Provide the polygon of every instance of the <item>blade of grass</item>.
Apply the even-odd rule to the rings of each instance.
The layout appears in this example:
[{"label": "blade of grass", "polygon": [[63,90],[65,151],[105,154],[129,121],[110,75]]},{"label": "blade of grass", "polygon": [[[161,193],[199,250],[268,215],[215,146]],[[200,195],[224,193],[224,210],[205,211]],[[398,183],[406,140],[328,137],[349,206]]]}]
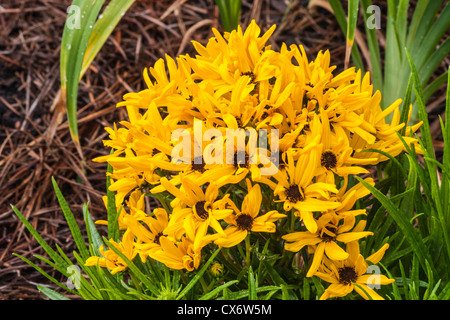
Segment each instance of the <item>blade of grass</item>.
[{"label": "blade of grass", "polygon": [[[450,2],[447,3],[442,11],[438,16],[435,22],[432,24],[422,42],[417,52],[413,52],[413,56],[417,69],[421,70],[423,65],[428,59],[435,50],[441,39],[445,34],[450,27]],[[434,18],[430,21],[433,22]],[[437,15],[435,14],[433,18]]]},{"label": "blade of grass", "polygon": [[11,205],[12,208],[17,217],[18,217],[35,239],[50,257],[56,263],[61,266],[67,267],[67,263],[55,252],[39,234],[35,229],[15,206]]},{"label": "blade of grass", "polygon": [[382,107],[383,109],[390,105],[398,98],[399,84],[398,76],[400,72],[401,52],[402,48],[400,48],[395,26],[395,18],[397,15],[397,8],[395,2],[392,0],[388,0],[388,7],[386,31],[386,47],[384,73],[384,83],[382,99]]},{"label": "blade of grass", "polygon": [[378,190],[368,183],[359,177],[356,176],[356,179],[360,181],[372,194],[376,198],[379,200],[386,209],[404,235],[407,240],[414,249],[416,253],[420,263],[424,270],[426,270],[426,265],[425,260],[428,260],[430,262],[430,267],[436,272],[435,266],[431,264],[432,260],[429,251],[425,247],[422,239],[412,224],[410,224],[409,220],[392,201],[383,194]]},{"label": "blade of grass", "polygon": [[39,285],[37,285],[37,289],[45,295],[52,300],[72,300],[67,297],[47,287]]},{"label": "blade of grass", "polygon": [[236,29],[239,24],[241,8],[241,0],[214,0],[219,9],[219,12],[223,26],[225,31],[230,32]]},{"label": "blade of grass", "polygon": [[138,267],[131,261],[121,252],[105,238],[103,238],[103,240],[109,248],[113,251],[125,262],[132,273],[156,296],[160,295],[159,294],[159,290],[158,289]]},{"label": "blade of grass", "polygon": [[91,33],[83,60],[79,79],[81,79],[98,53],[99,52],[110,35],[127,11],[136,0],[112,0],[105,8],[98,18],[94,25]]},{"label": "blade of grass", "polygon": [[374,91],[381,90],[383,89],[383,82],[382,65],[379,47],[378,41],[378,37],[375,28],[369,28],[367,21],[369,20],[368,13],[368,9],[372,4],[371,0],[361,0],[361,6],[365,23],[365,28],[369,50],[370,51],[371,69],[372,80],[374,87]]},{"label": "blade of grass", "polygon": [[[341,2],[338,0],[328,0],[329,3],[332,9],[338,23],[341,29],[345,36],[346,36],[347,32],[347,18]],[[355,65],[356,69],[360,69],[363,75],[365,73],[364,69],[364,65],[359,51],[357,45],[352,46],[351,54],[353,63]]]},{"label": "blade of grass", "polygon": [[249,300],[258,300],[257,291],[257,280],[255,280],[255,277],[252,266],[250,266],[248,274],[248,282],[249,296]]},{"label": "blade of grass", "polygon": [[199,298],[199,300],[209,300],[216,296],[215,295],[219,294],[219,292],[230,286],[239,282],[238,280],[231,280],[215,288],[211,291]]},{"label": "blade of grass", "polygon": [[[60,57],[61,69],[61,89],[62,99],[66,107],[69,126],[72,139],[77,146],[81,151],[78,133],[77,120],[77,94],[79,83],[80,74],[85,53],[95,20],[105,0],[92,1],[88,0],[74,0],[72,4],[71,8],[76,8],[74,15],[67,19],[64,29],[62,39]],[[78,19],[78,24],[74,25],[70,18]]]},{"label": "blade of grass", "polygon": [[[120,235],[118,221],[118,217],[119,213],[117,209],[115,198],[115,193],[109,190],[111,183],[111,179],[110,174],[112,174],[113,170],[112,166],[108,163],[107,168],[106,186],[107,194],[107,209],[108,231],[108,238],[113,240],[117,242],[119,239]],[[111,149],[111,154],[113,151]]]},{"label": "blade of grass", "polygon": [[89,248],[92,256],[100,256],[100,253],[99,248],[103,243],[95,225],[89,212],[88,205],[89,204],[84,204],[83,207],[83,215],[86,226],[86,229],[89,241]]},{"label": "blade of grass", "polygon": [[446,83],[448,74],[448,69],[446,72],[440,75],[429,84],[424,89],[423,100],[425,104],[435,92],[445,83]]},{"label": "blade of grass", "polygon": [[81,233],[80,228],[79,228],[74,216],[68,205],[57,184],[53,176],[52,181],[55,192],[59,203],[72,234],[73,237],[79,251],[85,261],[90,255]]},{"label": "blade of grass", "polygon": [[206,271],[209,266],[217,255],[220,252],[221,248],[217,248],[202,268],[197,272],[193,278],[180,293],[175,300],[179,300],[185,296],[200,279]]},{"label": "blade of grass", "polygon": [[350,56],[354,41],[354,38],[357,20],[359,7],[359,0],[349,0],[348,3],[349,3],[348,8],[348,19],[346,37],[346,51],[345,56],[344,69],[347,69],[349,64]]},{"label": "blade of grass", "polygon": [[13,255],[18,257],[31,266],[40,273],[52,282],[54,283],[65,290],[72,293],[73,294],[77,295],[77,292],[74,291],[70,289],[66,286],[64,285],[53,277],[51,276],[41,268],[28,259],[18,254],[14,253],[13,254]]}]

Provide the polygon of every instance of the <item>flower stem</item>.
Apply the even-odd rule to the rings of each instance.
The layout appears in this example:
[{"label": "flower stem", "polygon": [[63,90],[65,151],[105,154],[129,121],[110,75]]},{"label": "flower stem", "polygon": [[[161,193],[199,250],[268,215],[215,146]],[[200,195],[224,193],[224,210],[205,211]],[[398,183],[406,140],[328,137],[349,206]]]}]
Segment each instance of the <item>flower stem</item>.
[{"label": "flower stem", "polygon": [[248,266],[249,268],[251,260],[250,257],[251,257],[250,254],[251,247],[250,244],[250,232],[248,232],[246,239],[245,237],[246,251],[246,260],[245,258],[246,266]]}]

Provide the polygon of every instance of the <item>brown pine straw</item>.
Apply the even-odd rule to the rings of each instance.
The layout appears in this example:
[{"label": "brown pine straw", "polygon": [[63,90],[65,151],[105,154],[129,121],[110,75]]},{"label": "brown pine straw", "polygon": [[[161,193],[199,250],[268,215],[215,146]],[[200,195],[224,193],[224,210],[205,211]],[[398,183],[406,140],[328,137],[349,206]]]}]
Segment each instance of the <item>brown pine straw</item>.
[{"label": "brown pine straw", "polygon": [[[76,249],[69,229],[60,210],[51,182],[51,177],[55,178],[79,224],[83,227],[82,204],[89,202],[89,209],[94,220],[107,218],[101,197],[105,194],[105,179],[106,165],[92,162],[92,158],[109,153],[101,141],[108,136],[103,128],[126,118],[125,112],[115,106],[126,92],[143,90],[142,70],[166,54],[174,56],[178,53],[194,53],[190,41],[195,40],[204,44],[212,36],[211,27],[220,28],[219,15],[213,1],[203,0],[193,1],[141,0],[136,2],[126,14],[81,81],[79,89],[78,120],[83,160],[71,140],[63,107],[59,102],[59,57],[61,37],[69,1],[53,0],[2,0],[0,9],[0,299],[45,299],[36,288],[37,283],[63,292],[38,272],[12,253],[17,253],[29,259],[58,280],[65,283],[66,279],[33,255],[48,257],[13,213],[10,204],[15,205],[53,248],[57,244],[71,257],[71,252]],[[345,40],[334,17],[322,7],[307,8],[308,1],[294,1],[288,11],[289,1],[242,1],[243,10],[241,20],[245,26],[254,18],[265,32],[275,22],[278,26],[271,43],[277,51],[282,43],[303,45],[312,59],[319,50],[330,50],[332,61],[342,71],[344,58]],[[445,101],[439,99],[430,103],[430,120],[435,131],[436,147],[443,145],[440,130],[436,123],[437,115],[443,112]],[[450,63],[445,60],[439,73]],[[153,208],[158,204],[150,200],[148,205]],[[99,227],[102,235],[106,235],[105,227]],[[386,1],[378,1],[384,7]]]}]

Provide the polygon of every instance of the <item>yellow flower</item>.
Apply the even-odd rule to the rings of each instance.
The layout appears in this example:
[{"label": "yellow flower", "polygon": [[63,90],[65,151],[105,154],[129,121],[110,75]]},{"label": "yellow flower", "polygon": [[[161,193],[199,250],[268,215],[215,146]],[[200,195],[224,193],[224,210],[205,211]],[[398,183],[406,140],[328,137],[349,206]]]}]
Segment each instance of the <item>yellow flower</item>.
[{"label": "yellow flower", "polygon": [[287,217],[275,210],[270,211],[264,214],[259,216],[262,200],[262,196],[260,186],[257,184],[252,187],[250,182],[247,178],[247,186],[248,192],[243,200],[241,210],[239,210],[233,202],[229,200],[229,203],[235,212],[236,213],[223,219],[231,226],[225,229],[225,235],[219,234],[207,237],[206,241],[214,240],[214,243],[222,247],[231,247],[243,241],[250,231],[255,232],[263,232],[272,233],[276,231],[276,227],[274,222],[281,218]]},{"label": "yellow flower", "polygon": [[356,174],[369,173],[365,168],[359,166],[355,166],[355,164],[360,164],[364,165],[368,161],[372,161],[377,159],[356,159],[352,157],[353,150],[349,144],[348,138],[344,130],[340,126],[332,127],[329,122],[328,116],[321,112],[321,122],[314,123],[321,128],[321,141],[323,145],[323,149],[320,160],[321,167],[323,173],[318,174],[324,178],[319,177],[319,181],[334,184],[335,180],[335,174],[342,177],[348,176],[350,174]]},{"label": "yellow flower", "polygon": [[186,237],[182,237],[181,241],[175,241],[171,240],[167,237],[162,237],[159,239],[160,243],[160,248],[149,252],[149,256],[154,259],[163,263],[168,267],[176,270],[185,269],[188,271],[192,271],[198,267],[200,263],[201,257],[201,248],[195,249],[193,242]]},{"label": "yellow flower", "polygon": [[217,262],[213,264],[212,264],[210,268],[210,272],[211,272],[213,276],[218,277],[222,275],[224,271],[223,269],[223,265]]},{"label": "yellow flower", "polygon": [[318,227],[315,233],[308,231],[300,232],[296,232],[284,235],[282,238],[288,242],[284,245],[286,250],[296,252],[300,250],[306,245],[311,248],[314,248],[314,256],[309,270],[306,276],[309,277],[313,276],[323,259],[324,252],[330,260],[342,260],[347,259],[349,255],[335,241],[346,243],[358,240],[362,238],[374,234],[371,232],[349,232],[355,226],[355,219],[354,215],[348,214],[335,219],[331,214],[324,214],[318,219],[317,223]]},{"label": "yellow flower", "polygon": [[[87,259],[85,263],[86,266],[96,266],[105,267],[109,269],[112,274],[125,270],[128,266],[123,259],[119,257],[119,255],[110,249],[105,250],[102,244],[99,249],[102,257],[98,257],[94,256]],[[134,248],[133,242],[134,236],[131,232],[127,231],[122,235],[122,240],[119,244],[112,239],[109,240],[112,245],[122,253],[131,261],[135,258],[137,252]]]},{"label": "yellow flower", "polygon": [[145,262],[150,252],[160,248],[160,237],[170,237],[174,239],[179,239],[181,236],[183,231],[181,229],[174,233],[169,233],[167,229],[169,217],[165,209],[157,208],[153,210],[154,217],[147,216],[138,220],[134,215],[126,215],[124,218],[124,223],[132,234],[133,233],[136,238],[134,245],[142,261]]},{"label": "yellow flower", "polygon": [[313,211],[321,212],[330,209],[334,209],[341,204],[336,201],[330,200],[330,192],[338,193],[334,184],[320,183],[315,183],[313,180],[317,171],[320,149],[317,145],[312,147],[306,152],[301,153],[296,163],[294,163],[292,152],[287,152],[288,163],[285,171],[279,171],[273,176],[278,182],[274,191],[274,195],[278,195],[279,201],[283,201],[283,207],[285,211],[289,211],[293,208],[297,210],[309,231],[315,233],[317,229],[317,224],[312,215]]},{"label": "yellow flower", "polygon": [[[126,207],[130,210],[129,215],[126,210],[123,206],[121,202],[119,202],[119,198],[116,194],[115,199],[116,209],[118,213],[118,219],[119,230],[123,231],[127,229],[127,225],[124,222],[124,216],[131,215],[135,217],[140,220],[148,215],[145,212],[145,195],[138,188],[130,194],[129,198],[126,202]],[[108,225],[108,220],[98,220],[94,223],[102,225]],[[107,202],[108,200],[106,195],[102,198],[106,208],[108,208]]]},{"label": "yellow flower", "polygon": [[[354,290],[365,299],[384,300],[381,296],[368,286],[373,284],[370,279],[375,276],[366,273],[369,266],[359,251],[359,246],[357,242],[347,243],[347,251],[349,255],[347,259],[339,261],[326,260],[319,268],[315,275],[327,282],[331,283],[319,299],[323,300],[335,297],[341,297],[345,296]],[[377,264],[382,258],[389,245],[385,244],[382,248],[366,259],[373,264]],[[396,280],[390,279],[383,275],[376,275],[376,285],[388,285]]]},{"label": "yellow flower", "polygon": [[227,196],[220,200],[216,200],[219,194],[218,187],[213,181],[207,186],[205,191],[196,183],[186,176],[181,178],[181,189],[177,188],[165,178],[161,178],[161,184],[167,191],[176,197],[171,203],[174,209],[169,223],[167,231],[172,232],[182,227],[190,239],[194,239],[194,246],[195,250],[199,250],[201,246],[203,237],[206,235],[209,226],[219,233],[225,235],[224,231],[219,221],[225,218],[232,213],[232,209],[221,209],[221,203],[227,199]]}]

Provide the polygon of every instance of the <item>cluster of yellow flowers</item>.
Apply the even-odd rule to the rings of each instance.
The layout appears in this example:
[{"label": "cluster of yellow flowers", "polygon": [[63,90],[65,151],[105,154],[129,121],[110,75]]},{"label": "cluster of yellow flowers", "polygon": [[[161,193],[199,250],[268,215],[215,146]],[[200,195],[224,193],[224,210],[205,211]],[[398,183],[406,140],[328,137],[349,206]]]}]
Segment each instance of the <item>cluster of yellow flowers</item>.
[{"label": "cluster of yellow flowers", "polygon": [[[380,298],[365,282],[368,264],[359,252],[358,240],[373,234],[365,230],[365,220],[355,218],[366,213],[364,209],[353,210],[356,201],[370,193],[360,183],[349,188],[349,175],[369,173],[363,166],[376,164],[387,159],[381,153],[369,151],[376,148],[396,157],[405,148],[396,133],[405,125],[400,123],[399,100],[383,111],[380,106],[381,94],[373,91],[369,76],[350,68],[335,76],[328,51],[319,53],[314,61],[309,62],[302,46],[283,44],[279,53],[266,44],[276,26],[260,36],[260,29],[253,20],[244,33],[241,28],[222,36],[216,29],[206,46],[193,42],[198,55],[161,59],[142,74],[148,89],[126,94],[117,107],[126,107],[130,120],[120,122],[121,127],[107,128],[109,139],[103,143],[114,150],[112,154],[94,159],[100,162],[107,161],[112,167],[110,190],[116,192],[116,204],[119,211],[119,226],[123,232],[122,243],[112,243],[130,259],[138,256],[145,262],[148,257],[164,263],[168,268],[194,270],[202,262],[202,250],[205,246],[234,247],[253,233],[275,233],[281,224],[287,225],[282,238],[285,250],[296,252],[306,246],[313,259],[306,276],[318,276],[331,284],[321,298],[342,296],[355,289],[365,298]],[[102,257],[91,257],[85,264],[106,267],[113,273],[125,270],[127,264],[111,251],[101,249]],[[145,198],[147,193],[165,199],[170,204],[147,213]],[[405,142],[418,143],[410,136],[418,129],[419,125],[406,128]],[[368,259],[372,263],[378,263],[387,248],[387,244]],[[256,140],[252,132],[265,133],[267,140],[254,148]],[[392,113],[392,122],[387,124],[384,117]],[[382,276],[382,284],[394,281]],[[372,178],[365,179],[373,185]],[[263,171],[274,166],[275,170]]]}]

